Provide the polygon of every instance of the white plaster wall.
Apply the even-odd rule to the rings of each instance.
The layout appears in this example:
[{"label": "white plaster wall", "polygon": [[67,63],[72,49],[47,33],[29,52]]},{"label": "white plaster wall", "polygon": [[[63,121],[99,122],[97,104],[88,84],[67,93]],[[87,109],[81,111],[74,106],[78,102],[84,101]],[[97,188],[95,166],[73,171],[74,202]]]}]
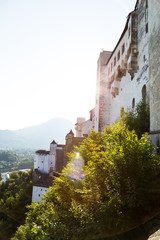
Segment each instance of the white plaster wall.
[{"label": "white plaster wall", "polygon": [[149,67],[150,87],[150,131],[155,131],[156,135],[156,131],[160,131],[160,0],[148,0],[149,22]]},{"label": "white plaster wall", "polygon": [[49,154],[44,156],[44,160],[43,165],[44,163],[43,169],[43,173],[49,173],[50,167],[49,162],[49,158],[50,158]]},{"label": "white plaster wall", "polygon": [[42,171],[43,171],[44,167],[44,163],[43,165],[45,159],[45,155],[39,154],[35,154],[34,167],[35,170],[36,168]]},{"label": "white plaster wall", "polygon": [[94,129],[97,131],[99,131],[99,117],[100,107],[99,109],[100,103],[100,97],[102,93],[101,85],[100,87],[101,82],[105,82],[106,80],[106,64],[111,54],[112,53],[108,51],[104,51],[102,52],[101,52],[97,62],[97,73],[96,90],[95,107],[95,112],[94,125]]},{"label": "white plaster wall", "polygon": [[83,134],[89,134],[91,131],[92,126],[93,128],[92,123],[92,121],[88,120],[89,121],[85,121],[82,125],[82,133],[81,137],[83,137]]},{"label": "white plaster wall", "polygon": [[95,108],[95,130],[98,131],[99,129],[99,101],[100,85],[101,72],[100,65],[100,60],[98,60],[97,65],[97,74],[96,89],[96,93]]},{"label": "white plaster wall", "polygon": [[54,172],[55,170],[55,165],[56,153],[54,154],[50,154],[49,157],[49,169],[52,168]]},{"label": "white plaster wall", "polygon": [[57,146],[57,144],[50,144],[50,154],[51,154],[55,155]]},{"label": "white plaster wall", "polygon": [[39,204],[41,201],[41,197],[42,199],[43,194],[47,193],[49,190],[49,188],[41,187],[37,186],[33,186],[32,195],[32,202],[35,201],[37,201]]},{"label": "white plaster wall", "polygon": [[[131,33],[129,37],[129,30],[128,30],[130,27],[131,29],[131,18],[128,23],[128,28],[126,31],[123,37],[119,43],[108,63],[107,66],[108,77],[107,75],[108,80],[113,74],[114,74],[118,67],[119,66],[123,67],[123,62],[126,63],[126,60],[127,52],[131,42]],[[122,53],[122,47],[124,43],[125,49],[123,55]],[[120,59],[118,60],[117,56],[119,51],[120,51]],[[114,67],[114,59],[116,56],[116,64]],[[111,63],[113,67],[111,72],[111,69]],[[128,61],[129,63],[129,58]]]},{"label": "white plaster wall", "polygon": [[[148,34],[146,34],[145,30],[148,13],[144,13],[141,19],[140,24],[138,27],[138,38],[142,38],[141,39],[138,44],[138,60],[139,70],[135,74],[133,80],[128,72],[130,66],[130,62],[131,54],[127,62],[127,67],[126,76],[122,76],[121,81],[115,81],[111,85],[110,90],[106,91],[106,95],[108,94],[110,97],[110,124],[115,123],[120,116],[120,110],[122,106],[127,111],[128,108],[132,108],[132,101],[135,97],[135,104],[142,100],[142,89],[144,85],[146,85],[147,93],[149,97],[149,86],[148,55]],[[111,76],[115,73],[118,66],[124,67],[122,63],[126,61],[127,52],[131,42],[131,34],[129,37],[128,30],[131,24],[131,18],[128,23],[128,28],[116,49],[107,66],[107,70],[108,74],[107,75],[106,81],[110,81]],[[116,65],[111,72],[111,62],[114,67],[114,59],[117,55],[120,50],[121,54],[122,45],[125,44],[125,51],[120,57],[119,61],[116,61]],[[119,88],[119,94],[113,97],[111,93],[112,87],[116,87]],[[145,55],[145,60],[143,59]]]},{"label": "white plaster wall", "polygon": [[[139,103],[142,99],[142,89],[145,84],[147,89],[148,87],[149,89],[148,74],[148,68],[143,74],[140,80],[137,81],[137,79],[139,79],[139,75],[141,75],[140,71],[136,74],[133,80],[132,81],[129,73],[127,73],[125,77],[122,78],[120,83],[119,84],[119,95],[114,98],[112,96],[111,105],[111,113],[110,124],[115,123],[118,119],[120,116],[120,110],[123,106],[126,112],[128,109],[132,109],[132,101],[134,97],[135,99],[135,104]],[[146,80],[147,78],[147,82]]]},{"label": "white plaster wall", "polygon": [[49,154],[44,155],[42,154],[35,154],[34,167],[34,169],[38,169],[40,172],[45,173],[49,173],[50,168],[49,159]]},{"label": "white plaster wall", "polygon": [[[114,50],[113,54],[110,58],[108,64],[107,61],[108,61],[107,56],[105,52],[101,52],[97,63],[97,72],[96,93],[95,116],[95,130],[99,131],[99,123],[104,121],[105,125],[111,124],[116,122],[120,116],[120,110],[122,106],[127,111],[128,108],[132,108],[132,100],[135,99],[135,105],[142,100],[142,89],[144,85],[146,85],[147,99],[149,103],[149,72],[148,61],[149,57],[148,38],[148,34],[146,31],[146,25],[148,22],[148,8],[146,8],[146,1],[140,1],[138,7],[138,50],[137,48],[136,41],[134,41],[135,36],[132,37],[132,15],[129,17],[125,32],[123,32],[123,36]],[[138,64],[138,68],[131,69],[131,60],[132,61],[137,59],[131,59],[131,53],[127,60],[127,54],[132,42],[132,49],[137,56]],[[117,71],[119,67],[122,69],[126,69],[126,75],[121,78],[120,81],[116,81],[115,78]],[[113,88],[118,88],[119,90],[118,95],[113,97],[111,93]],[[103,108],[104,116],[100,115],[100,109]],[[134,71],[134,74],[131,79],[131,75],[129,73],[132,69],[132,75]],[[122,52],[122,48],[123,44],[125,47],[123,54]],[[118,54],[120,51],[120,58],[118,61]],[[116,56],[116,64],[113,63]],[[112,82],[113,75],[115,80]],[[131,42],[131,37],[134,40]],[[113,82],[110,84],[108,83]]]}]

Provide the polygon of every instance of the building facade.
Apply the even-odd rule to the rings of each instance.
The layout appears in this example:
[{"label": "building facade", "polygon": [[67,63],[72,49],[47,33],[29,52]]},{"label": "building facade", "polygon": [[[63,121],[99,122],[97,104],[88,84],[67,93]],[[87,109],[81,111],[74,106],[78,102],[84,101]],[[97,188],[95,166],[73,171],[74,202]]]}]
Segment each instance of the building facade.
[{"label": "building facade", "polygon": [[49,191],[49,187],[53,185],[54,177],[58,175],[66,165],[68,161],[67,153],[73,151],[75,145],[76,146],[77,146],[83,141],[84,137],[75,137],[73,131],[72,133],[72,129],[66,136],[65,139],[66,141],[65,145],[61,145],[57,144],[54,140],[50,143],[50,150],[39,150],[35,152],[33,178],[32,200],[32,201],[36,201],[40,204],[42,196]]},{"label": "building facade", "polygon": [[[160,142],[160,97],[160,38],[160,0],[138,0],[135,5],[135,9],[129,14],[123,31],[113,51],[101,51],[97,64],[97,69],[96,92],[94,122],[88,124],[88,130],[91,124],[96,131],[103,131],[104,127],[116,122],[119,119],[122,106],[126,112],[129,109],[134,109],[137,103],[144,99],[150,106],[150,130],[152,141],[156,144]],[[87,121],[79,123],[77,120],[76,131],[79,124],[82,126],[81,133],[85,133]]]},{"label": "building facade", "polygon": [[129,13],[124,29],[113,51],[102,51],[99,56],[97,63],[97,72],[96,89],[95,106],[90,112],[90,117],[87,121],[83,118],[77,118],[77,123],[75,124],[76,132],[76,138],[71,130],[66,136],[66,145],[57,145],[55,141],[52,142],[50,146],[50,151],[40,150],[36,152],[34,165],[36,182],[33,188],[33,201],[37,200],[39,202],[43,193],[48,191],[51,184],[56,173],[61,171],[68,161],[66,153],[70,152],[77,145],[84,139],[85,135],[89,134],[92,128],[99,132],[103,131],[104,127],[116,122],[119,119],[122,106],[126,112],[129,109],[134,109],[136,105],[142,100],[146,101],[150,107],[150,133],[152,142],[158,146],[160,146],[160,0],[137,0],[135,7],[131,13]]},{"label": "building facade", "polygon": [[33,179],[34,185],[33,183],[32,197],[32,201],[36,201],[40,203],[42,195],[47,192],[49,191],[49,186],[51,186],[53,182],[54,177],[56,174],[56,172],[60,172],[63,164],[64,152],[64,145],[59,145],[53,140],[50,144],[50,149],[49,151],[43,150],[39,150],[35,152],[34,164]]}]

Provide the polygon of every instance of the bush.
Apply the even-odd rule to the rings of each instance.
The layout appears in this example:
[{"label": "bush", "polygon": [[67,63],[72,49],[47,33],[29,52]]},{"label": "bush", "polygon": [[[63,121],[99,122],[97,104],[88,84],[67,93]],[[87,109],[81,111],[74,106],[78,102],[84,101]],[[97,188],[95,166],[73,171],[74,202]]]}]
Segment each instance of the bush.
[{"label": "bush", "polygon": [[130,131],[135,130],[135,131],[139,138],[144,134],[144,133],[149,132],[150,124],[150,115],[149,106],[145,101],[141,101],[135,106],[137,107],[133,110],[129,110],[125,113],[124,113],[122,118],[125,123]]},{"label": "bush", "polygon": [[[75,150],[80,152],[80,156],[72,155],[71,161],[63,171],[61,177],[56,178],[52,187],[42,200],[41,204],[33,203],[30,207],[27,217],[26,224],[20,228],[13,239],[15,240],[22,239],[75,239],[73,240],[82,239],[87,240],[104,238],[128,231],[143,223],[154,216],[160,209],[160,193],[159,189],[160,181],[160,160],[159,156],[155,155],[155,148],[149,140],[147,135],[142,136],[140,140],[134,131],[129,131],[125,124],[121,122],[105,129],[102,134],[92,131],[88,138],[85,139],[83,144]],[[82,161],[84,161],[84,166],[81,165]]]}]

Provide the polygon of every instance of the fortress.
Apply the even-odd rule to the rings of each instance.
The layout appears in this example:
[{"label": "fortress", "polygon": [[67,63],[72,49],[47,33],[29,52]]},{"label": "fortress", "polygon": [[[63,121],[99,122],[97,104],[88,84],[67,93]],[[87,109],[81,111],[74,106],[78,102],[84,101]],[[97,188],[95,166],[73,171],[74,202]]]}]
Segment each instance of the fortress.
[{"label": "fortress", "polygon": [[125,111],[129,108],[134,109],[137,103],[142,100],[146,101],[150,107],[150,133],[152,142],[158,146],[160,146],[160,0],[137,0],[134,10],[129,14],[123,31],[113,51],[105,51],[101,52],[97,63],[97,71],[96,94],[95,106],[90,112],[90,117],[87,121],[83,118],[77,118],[76,129],[76,138],[72,131],[66,135],[66,145],[57,145],[55,141],[52,142],[50,146],[50,151],[40,150],[36,152],[34,165],[35,175],[38,179],[34,185],[32,200],[40,202],[41,197],[43,193],[48,191],[51,181],[56,172],[60,172],[67,161],[66,153],[71,151],[74,145],[78,145],[83,140],[84,136],[89,134],[92,128],[99,132],[103,131],[104,127],[116,122],[120,115],[120,110],[123,106]]},{"label": "fortress", "polygon": [[78,118],[76,125],[76,133],[78,137],[82,137],[84,134],[88,134],[91,128],[101,132],[105,127],[115,123],[120,116],[120,110],[122,106],[126,112],[128,108],[134,109],[137,103],[143,99],[150,105],[150,133],[153,143],[159,146],[160,138],[160,0],[138,0],[135,5],[135,9],[129,14],[123,31],[113,51],[105,51],[101,52],[97,63],[97,72],[96,95],[95,108],[90,111],[90,119],[86,121],[84,118]]}]

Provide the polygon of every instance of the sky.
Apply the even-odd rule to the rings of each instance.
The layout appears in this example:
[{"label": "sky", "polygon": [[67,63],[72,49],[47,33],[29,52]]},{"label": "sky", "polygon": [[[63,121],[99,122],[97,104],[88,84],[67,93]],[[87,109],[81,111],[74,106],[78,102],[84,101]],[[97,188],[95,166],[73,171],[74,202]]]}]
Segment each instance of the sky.
[{"label": "sky", "polygon": [[68,119],[76,123],[76,117],[82,117],[89,118],[89,111],[95,106],[96,76],[97,62],[99,54],[102,50],[112,51],[117,43],[125,25],[128,14],[134,10],[136,0],[36,0],[0,0],[0,114],[0,130],[4,129],[15,130],[34,125],[40,124],[54,118],[60,117]]}]

